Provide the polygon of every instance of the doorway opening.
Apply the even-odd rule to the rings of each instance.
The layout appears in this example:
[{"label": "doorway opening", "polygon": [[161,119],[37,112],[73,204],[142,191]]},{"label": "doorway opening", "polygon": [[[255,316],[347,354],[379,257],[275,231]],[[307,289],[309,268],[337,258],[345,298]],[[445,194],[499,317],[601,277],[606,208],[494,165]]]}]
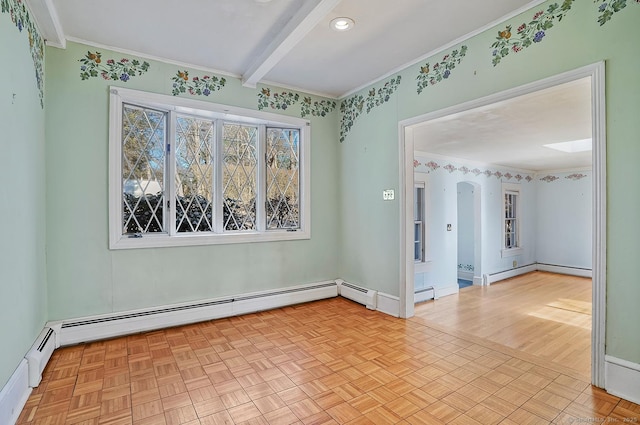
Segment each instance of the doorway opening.
[{"label": "doorway opening", "polygon": [[474,285],[482,285],[481,244],[482,227],[481,218],[481,187],[478,183],[467,181],[457,182],[457,280],[460,289]]},{"label": "doorway opening", "polygon": [[[591,381],[595,386],[604,387],[605,298],[606,286],[605,264],[606,218],[605,123],[604,80],[604,63],[598,63],[503,92],[400,122],[400,133],[401,189],[401,247],[400,251],[401,269],[400,304],[402,317],[411,317],[414,313],[414,276],[413,261],[408,261],[407,255],[412,227],[406,226],[412,218],[407,206],[413,205],[413,168],[416,137],[421,124],[435,120],[445,121],[445,127],[455,129],[455,120],[459,114],[472,110],[490,109],[489,106],[526,95],[532,95],[554,87],[587,79],[590,97],[589,106],[592,151],[588,153],[592,162],[592,185],[591,192],[592,214],[591,256],[592,284]],[[500,237],[504,242],[504,222],[496,229],[486,225],[489,219],[485,213],[485,225],[487,229],[482,246],[480,263],[483,283],[488,284],[493,276],[506,269],[515,269],[522,263],[536,263],[535,249],[522,250],[520,246],[501,246],[499,259],[495,260],[488,257],[495,254],[495,246],[486,241],[497,231],[502,231]],[[519,179],[543,179],[546,177],[518,172]],[[469,167],[446,164],[447,170],[458,169],[468,171]],[[497,170],[491,174],[503,181],[505,174]],[[477,157],[484,147],[479,142],[477,151],[468,154]],[[533,238],[524,231],[522,237],[523,244],[528,237],[531,244]],[[510,217],[508,226],[515,226],[515,219]],[[512,254],[519,255],[518,260],[509,258]],[[557,178],[550,173],[549,181]],[[514,267],[504,267],[512,262]],[[492,162],[501,164],[500,159]],[[536,106],[534,100],[529,106]],[[516,174],[508,173],[515,178]],[[518,168],[512,165],[508,168]]]}]

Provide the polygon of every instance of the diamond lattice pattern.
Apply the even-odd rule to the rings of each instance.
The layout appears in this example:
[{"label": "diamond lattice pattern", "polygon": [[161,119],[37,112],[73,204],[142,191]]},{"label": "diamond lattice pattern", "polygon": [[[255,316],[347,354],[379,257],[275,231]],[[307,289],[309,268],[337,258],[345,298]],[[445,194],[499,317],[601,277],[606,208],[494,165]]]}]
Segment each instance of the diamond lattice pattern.
[{"label": "diamond lattice pattern", "polygon": [[300,133],[298,129],[267,128],[266,155],[267,192],[266,207],[267,229],[299,228],[299,137]]},{"label": "diamond lattice pattern", "polygon": [[122,150],[123,234],[165,232],[164,213],[164,176],[166,164],[165,148],[166,134],[166,113],[154,110],[127,105],[123,105]]},{"label": "diamond lattice pattern", "polygon": [[214,158],[213,154],[214,134],[214,125],[212,121],[179,116],[176,121],[176,226],[177,232],[206,232],[213,231],[213,203],[214,195],[213,184]]},{"label": "diamond lattice pattern", "polygon": [[225,123],[223,128],[223,227],[225,231],[255,230],[256,226],[257,159],[257,143],[258,127],[239,124]]}]

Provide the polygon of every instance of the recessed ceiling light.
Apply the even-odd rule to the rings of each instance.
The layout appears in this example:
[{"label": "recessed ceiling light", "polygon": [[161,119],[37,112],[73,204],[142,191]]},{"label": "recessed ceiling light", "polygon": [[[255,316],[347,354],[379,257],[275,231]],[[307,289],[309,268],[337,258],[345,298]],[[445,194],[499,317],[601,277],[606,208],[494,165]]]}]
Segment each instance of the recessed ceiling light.
[{"label": "recessed ceiling light", "polygon": [[588,151],[592,150],[592,139],[588,138],[590,139],[585,139],[573,141],[557,143],[542,145],[545,147],[564,152],[570,153],[574,153]]},{"label": "recessed ceiling light", "polygon": [[355,24],[355,23],[351,18],[345,17],[339,17],[334,19],[330,22],[330,24],[331,28],[337,31],[347,31],[353,28]]}]

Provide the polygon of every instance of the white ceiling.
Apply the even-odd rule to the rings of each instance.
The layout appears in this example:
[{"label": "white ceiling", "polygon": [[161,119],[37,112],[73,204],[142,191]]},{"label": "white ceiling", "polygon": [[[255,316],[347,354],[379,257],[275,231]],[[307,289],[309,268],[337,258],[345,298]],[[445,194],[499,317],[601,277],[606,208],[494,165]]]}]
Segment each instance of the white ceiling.
[{"label": "white ceiling", "polygon": [[416,150],[450,157],[532,171],[561,170],[592,167],[592,151],[573,153],[561,152],[542,146],[548,144],[573,141],[591,138],[592,131],[591,118],[591,80],[589,77],[489,105],[425,122],[414,127],[414,141]]},{"label": "white ceiling", "polygon": [[[68,40],[152,59],[157,59],[242,79],[244,85],[250,87],[262,83],[340,98],[443,50],[459,44],[466,38],[543,1],[533,0],[271,0],[27,0],[49,46],[64,48]],[[450,156],[462,157],[530,170],[584,166],[589,155],[559,156],[540,148],[539,144],[590,137],[589,93],[577,86],[554,92],[549,98],[543,93],[443,119],[421,126],[419,130],[425,141],[418,143],[419,149]],[[334,17],[351,17],[357,23],[350,32],[335,32],[328,24]]]},{"label": "white ceiling", "polygon": [[[340,97],[404,67],[506,17],[542,0],[502,0],[480,1],[457,0],[151,0],[28,0],[49,45],[64,46],[67,40],[163,59],[242,78],[250,86],[261,81],[333,97]],[[338,16],[350,17],[357,23],[350,32],[337,32],[329,28],[329,21]]]}]

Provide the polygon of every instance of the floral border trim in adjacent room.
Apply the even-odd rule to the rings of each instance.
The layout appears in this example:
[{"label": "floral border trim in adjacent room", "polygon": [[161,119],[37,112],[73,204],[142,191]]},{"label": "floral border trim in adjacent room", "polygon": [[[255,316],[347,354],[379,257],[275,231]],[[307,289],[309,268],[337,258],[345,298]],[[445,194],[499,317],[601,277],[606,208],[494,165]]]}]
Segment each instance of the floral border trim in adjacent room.
[{"label": "floral border trim in adjacent room", "polygon": [[417,93],[420,94],[424,89],[430,85],[434,85],[450,77],[451,72],[462,60],[466,54],[468,47],[464,45],[458,50],[456,49],[445,55],[441,61],[436,63],[431,67],[429,62],[422,66],[421,66],[419,74],[416,78],[417,82]]},{"label": "floral border trim in adjacent room", "polygon": [[[573,173],[564,177],[564,179],[573,180],[571,181],[576,181],[589,177],[588,175],[580,173]],[[554,182],[561,179],[561,177],[554,175],[549,174],[539,179],[540,180],[544,182],[549,183]]]},{"label": "floral border trim in adjacent room", "polygon": [[455,172],[459,172],[465,175],[471,174],[475,176],[484,175],[488,178],[495,177],[498,179],[515,180],[519,182],[523,180],[530,182],[534,179],[531,175],[518,173],[514,174],[508,171],[504,172],[500,171],[501,170],[480,169],[476,167],[472,169],[464,165],[457,167],[449,162],[442,166],[438,162],[431,160],[425,163],[421,163],[418,159],[414,159],[414,168],[419,168],[422,164],[427,170],[428,173],[433,172],[441,168],[451,174]]},{"label": "floral border trim in adjacent room", "polygon": [[[300,97],[299,93],[288,92],[284,91],[279,93],[271,93],[271,89],[267,88],[262,88],[258,95],[258,109],[262,110],[267,107],[278,110],[287,110],[289,107],[299,103]],[[337,104],[335,101],[327,100],[313,101],[311,97],[304,97],[300,103],[300,115],[304,118],[310,115],[317,117],[324,117],[335,109]]]},{"label": "floral border trim in adjacent room", "polygon": [[208,96],[213,92],[221,90],[226,85],[226,78],[221,77],[205,75],[201,77],[193,77],[189,81],[189,74],[187,70],[181,71],[179,70],[176,75],[172,77],[173,84],[172,87],[172,95],[176,96],[182,93],[188,93],[192,95],[201,95]]},{"label": "floral border trim in adjacent room", "polygon": [[78,60],[82,64],[80,68],[80,76],[83,81],[93,77],[101,76],[104,80],[108,80],[126,82],[132,77],[139,76],[145,73],[149,70],[150,65],[147,61],[141,62],[137,59],[132,60],[125,58],[119,60],[109,59],[103,62],[101,53],[88,51],[84,58]]},{"label": "floral border trim in adjacent room", "polygon": [[[525,181],[530,182],[537,178],[536,174],[521,173],[513,171],[502,171],[495,169],[491,169],[485,168],[481,169],[477,167],[471,168],[465,165],[461,165],[457,166],[448,161],[439,163],[434,160],[427,159],[423,157],[422,160],[428,162],[422,162],[418,159],[414,159],[413,164],[416,173],[426,169],[426,173],[431,173],[441,169],[450,174],[456,173],[460,173],[464,175],[472,175],[476,177],[483,175],[488,178],[494,177],[498,179],[509,181],[514,180],[518,182]],[[564,176],[564,179],[578,181],[589,177],[589,175],[576,172]],[[547,174],[538,180],[548,183],[554,182],[562,179],[562,175]]]},{"label": "floral border trim in adjacent room", "polygon": [[385,103],[390,100],[391,95],[397,90],[401,82],[401,76],[397,76],[386,82],[380,89],[373,88],[369,90],[366,98],[360,94],[352,96],[342,101],[340,107],[341,117],[340,142],[342,143],[353,126],[356,120],[362,113],[366,106],[366,112],[369,113],[372,109]]},{"label": "floral border trim in adjacent room", "polygon": [[588,177],[587,175],[579,173],[574,173],[565,177],[565,179],[568,179],[576,181]]},{"label": "floral border trim in adjacent room", "polygon": [[546,175],[546,176],[539,179],[541,181],[548,183],[550,183],[560,179],[561,178],[553,175]]},{"label": "floral border trim in adjacent room", "polygon": [[529,23],[523,23],[517,27],[516,34],[512,34],[512,25],[507,25],[504,30],[498,32],[498,36],[495,42],[491,45],[493,58],[492,63],[495,66],[501,62],[502,58],[506,57],[511,52],[517,53],[534,44],[541,42],[546,35],[547,31],[553,27],[556,21],[559,23],[572,7],[574,0],[564,0],[562,4],[554,3],[550,4],[547,9],[536,12],[532,19]]},{"label": "floral border trim in adjacent room", "polygon": [[[597,21],[601,26],[611,20],[614,14],[624,9],[627,5],[627,0],[609,0],[611,1],[594,0],[594,3],[600,3],[599,6],[598,11],[600,14]],[[640,0],[635,0],[636,3],[640,4]]]},{"label": "floral border trim in adjacent room", "polygon": [[475,270],[475,269],[474,265],[468,264],[458,264],[458,270],[468,271],[471,272]]},{"label": "floral border trim in adjacent room", "polygon": [[29,12],[22,0],[0,0],[0,11],[3,13],[9,13],[11,20],[21,33],[26,27],[30,50],[35,70],[35,74],[41,108],[44,108],[44,42],[35,24],[32,20]]}]

